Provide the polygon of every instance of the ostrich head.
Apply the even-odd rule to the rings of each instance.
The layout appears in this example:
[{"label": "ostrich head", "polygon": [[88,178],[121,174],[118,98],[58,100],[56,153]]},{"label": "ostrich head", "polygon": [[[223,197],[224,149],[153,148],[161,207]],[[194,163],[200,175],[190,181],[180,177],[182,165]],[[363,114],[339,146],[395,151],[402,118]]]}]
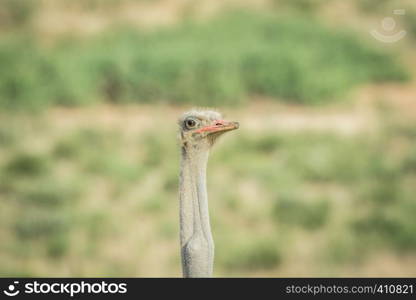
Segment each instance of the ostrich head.
[{"label": "ostrich head", "polygon": [[204,110],[191,110],[191,111],[184,113],[178,122],[180,129],[180,139],[183,149],[190,151],[195,150],[208,150],[215,142],[217,138],[225,132],[239,128],[239,122],[231,122],[223,120],[222,115],[216,111]]}]

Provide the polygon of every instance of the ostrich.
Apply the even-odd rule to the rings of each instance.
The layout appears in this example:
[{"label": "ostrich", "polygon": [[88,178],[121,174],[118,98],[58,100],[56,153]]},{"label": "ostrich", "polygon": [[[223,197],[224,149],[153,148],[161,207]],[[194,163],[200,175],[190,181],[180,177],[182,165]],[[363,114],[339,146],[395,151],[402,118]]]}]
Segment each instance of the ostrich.
[{"label": "ostrich", "polygon": [[217,138],[225,132],[239,128],[239,123],[224,121],[220,113],[213,111],[192,110],[186,113],[179,119],[181,155],[179,196],[180,200],[180,240],[183,276],[186,277],[212,277],[214,257],[214,245],[210,227],[207,192],[206,185],[206,168],[210,149],[215,142]]}]

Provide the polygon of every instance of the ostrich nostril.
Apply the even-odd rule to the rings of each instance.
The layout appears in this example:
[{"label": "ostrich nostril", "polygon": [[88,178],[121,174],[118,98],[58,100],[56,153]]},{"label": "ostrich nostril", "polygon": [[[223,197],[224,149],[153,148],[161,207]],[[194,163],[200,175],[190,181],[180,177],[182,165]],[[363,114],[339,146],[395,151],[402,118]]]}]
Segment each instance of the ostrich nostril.
[{"label": "ostrich nostril", "polygon": [[218,126],[223,125],[221,122],[216,122],[215,125]]}]

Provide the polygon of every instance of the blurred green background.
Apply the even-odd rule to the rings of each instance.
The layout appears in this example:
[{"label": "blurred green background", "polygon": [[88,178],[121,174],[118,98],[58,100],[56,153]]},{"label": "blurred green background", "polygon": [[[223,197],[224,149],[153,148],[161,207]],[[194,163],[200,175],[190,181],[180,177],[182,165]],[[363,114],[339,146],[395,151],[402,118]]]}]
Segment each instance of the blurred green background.
[{"label": "blurred green background", "polygon": [[[177,141],[176,119],[184,111],[195,106],[214,107],[225,113],[228,119],[241,122],[240,130],[225,135],[212,151],[208,173],[208,186],[213,233],[216,246],[215,276],[416,276],[416,57],[416,2],[403,0],[100,0],[0,0],[0,276],[181,276],[179,248],[178,195],[179,151]],[[383,43],[369,34],[374,29],[387,36],[406,29],[406,36],[395,43]],[[382,27],[382,19],[392,16],[397,23],[392,32]],[[394,9],[405,9],[405,14],[395,15]]]}]

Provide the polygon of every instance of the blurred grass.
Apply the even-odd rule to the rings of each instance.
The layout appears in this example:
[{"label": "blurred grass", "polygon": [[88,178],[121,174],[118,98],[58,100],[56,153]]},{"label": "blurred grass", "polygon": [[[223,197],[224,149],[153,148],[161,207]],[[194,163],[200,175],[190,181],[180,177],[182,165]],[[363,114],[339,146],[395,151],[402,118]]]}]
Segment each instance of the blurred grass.
[{"label": "blurred grass", "polygon": [[34,0],[0,0],[0,28],[3,29],[13,30],[20,29],[24,28],[30,25],[32,19],[36,11],[37,6]]},{"label": "blurred grass", "polygon": [[404,81],[409,75],[395,60],[394,56],[369,46],[351,33],[327,28],[312,18],[297,18],[279,17],[272,15],[241,12],[227,14],[206,22],[186,22],[170,29],[161,29],[145,33],[123,26],[87,40],[72,38],[64,39],[52,48],[45,48],[32,38],[19,35],[0,40],[0,63],[3,67],[0,71],[0,108],[40,108],[52,105],[77,105],[105,101],[114,103],[155,101],[174,103],[190,103],[197,105],[237,104],[246,101],[249,96],[257,95],[281,98],[285,101],[309,104],[325,103],[343,95],[355,86],[369,82]]},{"label": "blurred grass", "polygon": [[[209,177],[210,206],[213,212],[213,229],[216,241],[216,269],[219,274],[240,276],[257,272],[277,272],[291,261],[292,254],[302,258],[298,242],[306,236],[319,236],[319,244],[304,242],[300,244],[311,247],[307,262],[309,266],[327,267],[332,270],[359,263],[376,254],[380,248],[400,255],[416,251],[414,205],[416,170],[414,163],[416,146],[414,124],[403,124],[396,120],[387,122],[371,139],[366,134],[348,137],[322,132],[278,132],[266,131],[254,135],[243,130],[230,137],[214,149],[210,162]],[[32,131],[24,131],[19,142],[10,140],[16,152],[10,153],[0,166],[0,206],[2,230],[2,245],[0,249],[0,264],[20,274],[44,275],[49,274],[89,275],[106,272],[115,276],[140,275],[148,274],[147,261],[158,259],[161,274],[179,274],[179,264],[177,241],[177,187],[178,159],[170,159],[179,156],[174,131],[153,127],[132,137],[112,129],[78,127],[56,136],[52,126],[42,132],[40,138],[48,140],[48,147],[31,152],[27,147],[31,141]],[[64,263],[71,267],[56,271],[54,265]],[[402,146],[399,153],[395,147],[399,138]],[[163,255],[157,251],[163,244]],[[132,261],[137,262],[137,269],[132,266]],[[235,188],[229,190],[230,181]]]},{"label": "blurred grass", "polygon": [[[25,0],[0,0],[0,80],[0,276],[177,276],[181,273],[178,246],[178,203],[177,199],[179,154],[174,127],[162,126],[168,118],[156,108],[144,108],[140,114],[152,114],[143,127],[126,123],[114,128],[94,123],[95,112],[77,111],[88,115],[89,125],[72,125],[66,128],[56,119],[29,113],[12,115],[7,109],[41,110],[55,105],[74,106],[106,102],[116,104],[132,102],[204,105],[237,105],[265,95],[273,100],[311,105],[328,103],[342,98],[354,87],[368,83],[407,80],[409,72],[396,61],[396,55],[369,45],[355,34],[336,27],[330,28],[316,19],[328,0],[274,1],[286,14],[234,12],[203,21],[186,20],[170,28],[142,31],[130,26],[119,26],[89,37],[62,36],[48,44],[30,27],[40,6]],[[380,128],[375,132],[346,136],[331,132],[302,130],[290,132],[263,129],[255,132],[244,129],[245,120],[241,120],[242,127],[216,146],[210,158],[208,184],[212,222],[216,245],[216,275],[228,276],[306,274],[310,276],[347,274],[353,268],[360,275],[362,264],[369,263],[382,252],[398,257],[413,257],[416,250],[416,229],[414,196],[416,192],[416,123],[392,118],[387,108],[379,117]],[[126,0],[60,0],[82,12],[116,10]],[[383,15],[394,1],[353,1],[362,12]],[[409,32],[414,34],[413,10],[408,9],[404,21]]]}]

